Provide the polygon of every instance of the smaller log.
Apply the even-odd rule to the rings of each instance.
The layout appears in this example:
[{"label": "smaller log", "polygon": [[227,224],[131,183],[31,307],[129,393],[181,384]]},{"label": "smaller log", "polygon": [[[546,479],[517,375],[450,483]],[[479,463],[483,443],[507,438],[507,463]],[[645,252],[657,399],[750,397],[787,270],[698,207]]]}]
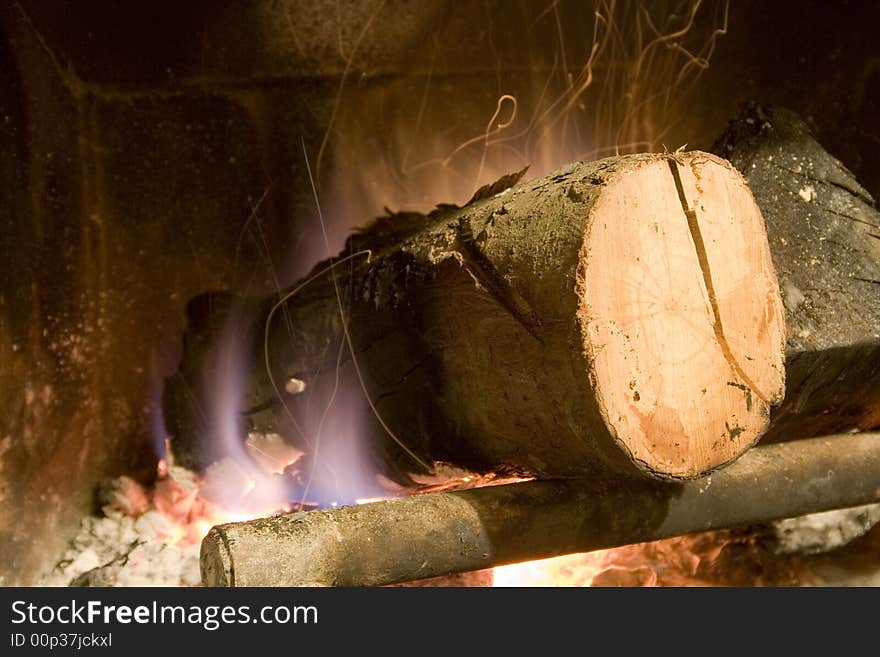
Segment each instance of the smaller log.
[{"label": "smaller log", "polygon": [[800,437],[805,438],[854,430],[868,431],[880,426],[880,215],[870,194],[859,184],[851,172],[817,142],[806,125],[795,113],[780,107],[750,104],[733,120],[712,151],[728,159],[746,178],[765,221],[770,250],[786,310],[787,340],[785,352],[786,390],[782,403],[771,412],[771,422],[762,443]]},{"label": "smaller log", "polygon": [[699,531],[725,528],[880,501],[880,433],[862,433],[801,440],[755,448],[728,467],[704,479],[675,484],[647,480],[615,481],[598,480],[534,481],[445,493],[433,493],[352,507],[306,512],[214,527],[201,544],[201,577],[205,586],[367,586],[384,585],[519,562],[658,539]]}]

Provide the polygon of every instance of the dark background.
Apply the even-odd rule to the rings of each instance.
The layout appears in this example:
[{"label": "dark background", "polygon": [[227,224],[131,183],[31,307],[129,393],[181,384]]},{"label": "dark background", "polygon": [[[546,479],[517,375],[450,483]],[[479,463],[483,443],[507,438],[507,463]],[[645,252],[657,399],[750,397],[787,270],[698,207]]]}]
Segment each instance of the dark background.
[{"label": "dark background", "polygon": [[[248,2],[92,2],[21,0],[0,6],[0,528],[0,584],[30,583],[55,555],[90,504],[96,481],[122,472],[149,477],[163,433],[156,406],[163,376],[174,370],[186,300],[209,289],[233,288],[255,292],[290,283],[324,253],[302,151],[309,153],[334,243],[388,205],[425,210],[434,202],[464,202],[477,184],[526,162],[538,173],[578,157],[598,157],[621,149],[707,148],[744,100],[784,104],[803,115],[827,149],[843,161],[874,195],[880,193],[880,49],[880,12],[874,2],[734,1],[705,71],[691,65],[683,83],[675,82],[688,60],[674,45],[701,50],[724,19],[724,2],[700,4],[688,36],[651,45],[642,66],[635,67],[648,25],[684,25],[692,2],[608,3],[535,1],[369,0],[358,2],[267,0]],[[595,66],[595,79],[540,140],[541,107],[571,91],[590,54],[596,9],[613,18],[614,30]],[[482,135],[502,93],[517,96],[517,138],[488,150],[454,147]],[[626,115],[628,93],[646,101]]]}]

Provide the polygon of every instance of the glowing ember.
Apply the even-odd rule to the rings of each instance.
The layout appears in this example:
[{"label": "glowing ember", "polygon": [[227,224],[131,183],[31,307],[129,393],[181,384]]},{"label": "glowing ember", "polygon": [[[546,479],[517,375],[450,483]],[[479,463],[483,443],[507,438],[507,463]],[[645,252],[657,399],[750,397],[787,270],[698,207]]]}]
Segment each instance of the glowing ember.
[{"label": "glowing ember", "polygon": [[700,586],[781,586],[814,585],[822,582],[820,571],[824,564],[824,554],[811,559],[801,554],[780,554],[770,535],[770,526],[708,532],[658,541],[495,568],[495,586],[584,586],[607,587]]},{"label": "glowing ember", "polygon": [[[155,530],[157,538],[172,546],[180,542],[198,545],[213,525],[267,516],[275,513],[293,510],[290,506],[273,505],[266,507],[228,508],[212,503],[205,495],[205,486],[206,480],[183,468],[171,464],[166,475],[157,481],[153,491],[152,506],[148,514],[158,514]],[[252,482],[246,489],[242,499],[246,501],[247,493],[253,490]]]},{"label": "glowing ember", "polygon": [[[183,544],[198,544],[213,525],[271,515],[296,509],[283,498],[274,499],[257,490],[259,482],[250,478],[246,470],[230,459],[224,459],[208,468],[203,477],[175,464],[166,440],[166,456],[157,462],[157,479],[150,497],[145,490],[137,494],[130,489],[116,497],[125,510],[134,511],[131,504],[123,501],[126,496],[149,498],[149,509],[144,508],[129,514],[145,518],[156,538],[169,545]],[[251,434],[246,443],[247,450],[268,473],[280,474],[287,467],[298,460],[302,453],[287,445],[276,436]],[[303,503],[300,508],[310,506]]]},{"label": "glowing ember", "polygon": [[590,586],[595,578],[601,571],[604,551],[590,553],[569,555],[494,568],[494,587],[577,587]]}]

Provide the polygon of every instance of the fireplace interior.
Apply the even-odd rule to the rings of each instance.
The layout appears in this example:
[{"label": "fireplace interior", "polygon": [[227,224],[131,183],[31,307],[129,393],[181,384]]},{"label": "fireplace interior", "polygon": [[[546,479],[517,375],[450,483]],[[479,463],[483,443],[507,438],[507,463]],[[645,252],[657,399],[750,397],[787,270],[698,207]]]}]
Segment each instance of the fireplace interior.
[{"label": "fireplace interior", "polygon": [[[291,512],[321,510],[332,523],[355,509],[417,509],[450,495],[445,520],[460,520],[459,500],[497,516],[498,545],[524,544],[536,516],[571,519],[558,498],[573,485],[584,500],[622,499],[627,507],[590,513],[600,538],[556,536],[511,559],[462,560],[423,579],[410,570],[362,579],[250,580],[254,583],[565,586],[762,585],[880,585],[880,466],[874,430],[880,427],[880,220],[873,200],[880,192],[880,56],[874,44],[880,18],[873,2],[638,1],[262,0],[246,3],[17,0],[0,6],[0,373],[0,585],[201,585],[200,543],[214,525],[269,517],[265,529]],[[746,278],[779,302],[759,361],[769,364],[757,384],[718,383],[753,423],[725,424],[727,441],[705,459],[679,467],[641,455],[638,469],[612,447],[595,448],[602,467],[567,470],[563,437],[541,427],[581,426],[550,354],[558,308],[536,303],[499,263],[514,262],[533,234],[513,238],[503,255],[478,250],[517,217],[544,216],[541,184],[575,206],[612,192],[602,168],[571,164],[645,153],[687,213],[691,170],[698,194],[717,174],[748,184],[764,220],[742,233],[763,247],[743,260],[774,263]],[[821,439],[829,450],[866,449],[860,463],[828,463],[828,485],[808,467],[798,470],[803,498],[781,495],[789,519],[756,509],[703,524],[696,505],[676,532],[643,521],[713,481],[736,498],[773,478],[745,479],[770,453],[789,464],[798,444]],[[704,284],[721,363],[735,360],[704,260],[735,257],[706,238],[689,278]],[[547,370],[503,388],[491,336],[506,336],[506,355]],[[462,227],[452,264],[424,235],[425,227],[447,219]],[[428,285],[411,294],[381,295],[384,271]],[[457,289],[472,280],[515,319],[498,323],[485,302]],[[609,374],[603,400],[620,390],[637,404],[645,390]],[[417,374],[440,357],[445,386]],[[670,265],[645,276],[643,288],[660,290]],[[402,326],[421,304],[416,317],[428,351]],[[491,208],[497,220],[469,233],[481,208]],[[515,400],[481,398],[491,389],[523,391]],[[282,340],[307,328],[296,349]],[[365,320],[384,303],[395,312]],[[539,285],[555,283],[549,266]]]}]

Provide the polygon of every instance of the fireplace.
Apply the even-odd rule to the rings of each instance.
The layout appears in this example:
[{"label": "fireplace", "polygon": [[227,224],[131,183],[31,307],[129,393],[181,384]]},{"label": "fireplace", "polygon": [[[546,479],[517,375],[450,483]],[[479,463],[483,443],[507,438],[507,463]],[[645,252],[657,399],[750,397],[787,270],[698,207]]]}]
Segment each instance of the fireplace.
[{"label": "fireplace", "polygon": [[[190,3],[184,8],[161,2],[138,8],[110,0],[87,7],[65,0],[17,1],[0,9],[3,201],[0,355],[4,427],[0,433],[0,583],[12,584],[198,584],[198,543],[213,525],[300,510],[349,505],[410,494],[516,485],[557,473],[523,461],[493,470],[478,458],[406,472],[380,471],[357,438],[362,417],[381,418],[357,371],[315,403],[306,434],[327,437],[319,458],[313,440],[293,441],[253,405],[241,404],[244,368],[254,366],[254,354],[224,347],[210,369],[194,365],[192,380],[209,378],[204,424],[193,429],[169,414],[169,391],[187,360],[183,339],[229,297],[265,300],[294,289],[319,262],[336,257],[340,282],[375,253],[344,247],[351,232],[382,215],[390,233],[430,215],[438,204],[465,206],[482,187],[487,198],[558,172],[571,163],[624,154],[720,149],[731,116],[746,126],[783,125],[782,113],[767,118],[762,107],[789,107],[820,144],[853,173],[849,193],[867,208],[880,191],[880,164],[874,115],[880,71],[869,31],[870,3],[803,3],[797,12],[759,2],[488,2],[425,1]],[[878,519],[874,506],[831,515],[646,542],[656,536],[635,537],[623,548],[495,569],[496,584],[783,584],[828,582],[877,582],[876,529],[862,536]],[[865,303],[852,334],[822,348],[822,362],[847,363],[818,394],[829,408],[784,405],[786,432],[770,430],[758,450],[789,440],[875,429],[880,423],[878,410],[876,276],[866,270],[853,273],[832,259]],[[810,311],[794,338],[807,345],[817,322],[806,288],[782,280],[781,295],[789,318]],[[277,379],[282,394],[303,400],[318,389],[298,370]],[[245,304],[238,322],[218,325],[217,340],[259,335]],[[859,214],[863,257],[880,262],[873,218]],[[805,355],[787,373],[790,388],[803,390],[816,361]],[[824,200],[822,183],[805,181],[793,199],[811,209]],[[852,580],[822,580],[848,565]],[[463,578],[468,585],[489,581],[485,571]],[[773,219],[763,207],[774,258]],[[715,152],[737,165],[737,150]],[[762,174],[740,171],[754,187]],[[529,323],[518,297],[510,306]],[[832,387],[838,379],[849,386],[845,395]],[[408,449],[414,432],[398,436]],[[244,423],[238,411],[257,409]]]}]

